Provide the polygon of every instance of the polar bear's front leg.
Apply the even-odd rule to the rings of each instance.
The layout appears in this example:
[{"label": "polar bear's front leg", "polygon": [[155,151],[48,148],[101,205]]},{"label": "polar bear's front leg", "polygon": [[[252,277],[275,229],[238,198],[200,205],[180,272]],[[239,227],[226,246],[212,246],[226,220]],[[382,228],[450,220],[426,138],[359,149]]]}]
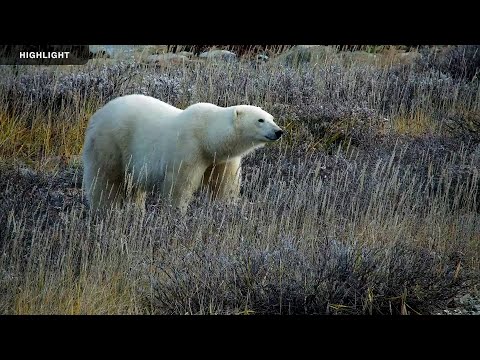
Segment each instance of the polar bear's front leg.
[{"label": "polar bear's front leg", "polygon": [[185,214],[189,204],[195,191],[200,187],[205,167],[200,166],[194,167],[183,166],[173,174],[171,173],[166,176],[172,180],[166,181],[166,186],[170,189],[169,193],[172,203],[175,207],[179,208],[182,213]]},{"label": "polar bear's front leg", "polygon": [[223,163],[213,165],[206,170],[203,179],[203,184],[214,199],[220,199],[233,200],[237,199],[240,193],[241,173],[241,158],[238,157]]}]

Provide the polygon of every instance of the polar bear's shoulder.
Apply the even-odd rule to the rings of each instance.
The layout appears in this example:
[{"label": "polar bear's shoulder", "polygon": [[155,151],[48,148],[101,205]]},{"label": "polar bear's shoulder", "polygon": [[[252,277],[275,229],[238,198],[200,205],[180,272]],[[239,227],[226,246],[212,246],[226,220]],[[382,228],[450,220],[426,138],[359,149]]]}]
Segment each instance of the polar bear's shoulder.
[{"label": "polar bear's shoulder", "polygon": [[168,110],[174,112],[181,112],[182,110],[178,108],[153,97],[141,94],[129,94],[117,98],[113,100],[108,103],[112,106],[125,106],[134,108],[139,107],[157,108],[158,109]]},{"label": "polar bear's shoulder", "polygon": [[198,112],[211,111],[223,109],[223,108],[211,103],[201,102],[190,105],[184,110],[189,112],[191,111],[196,112]]}]

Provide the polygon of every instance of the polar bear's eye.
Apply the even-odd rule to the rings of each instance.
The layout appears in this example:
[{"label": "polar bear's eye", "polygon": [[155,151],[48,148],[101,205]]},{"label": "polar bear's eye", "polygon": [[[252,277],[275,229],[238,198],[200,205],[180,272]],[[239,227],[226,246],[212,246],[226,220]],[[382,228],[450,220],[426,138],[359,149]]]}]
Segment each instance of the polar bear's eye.
[{"label": "polar bear's eye", "polygon": [[263,121],[264,123],[264,119],[259,119],[258,121],[262,123]]}]

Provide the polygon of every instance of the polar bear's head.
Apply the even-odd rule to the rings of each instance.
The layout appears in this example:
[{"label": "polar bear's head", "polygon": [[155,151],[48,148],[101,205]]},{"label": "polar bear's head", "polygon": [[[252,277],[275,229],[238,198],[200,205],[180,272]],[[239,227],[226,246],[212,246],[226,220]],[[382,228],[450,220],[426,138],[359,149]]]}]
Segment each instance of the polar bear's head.
[{"label": "polar bear's head", "polygon": [[238,134],[239,134],[245,139],[254,143],[261,144],[275,141],[279,139],[284,132],[274,121],[272,115],[258,107],[247,105],[240,105],[233,107],[234,117],[234,125]]}]

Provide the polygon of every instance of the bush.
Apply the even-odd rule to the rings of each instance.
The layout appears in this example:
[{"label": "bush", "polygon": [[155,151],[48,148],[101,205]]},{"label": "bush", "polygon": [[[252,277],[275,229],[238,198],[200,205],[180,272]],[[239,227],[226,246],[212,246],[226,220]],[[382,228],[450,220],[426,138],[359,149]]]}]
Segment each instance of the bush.
[{"label": "bush", "polygon": [[465,79],[469,81],[479,79],[480,65],[480,45],[459,45],[457,46],[450,46],[445,49],[440,49],[436,47],[423,47],[419,50],[422,56],[417,60],[417,65],[422,69],[432,69],[448,75],[456,79]]}]

